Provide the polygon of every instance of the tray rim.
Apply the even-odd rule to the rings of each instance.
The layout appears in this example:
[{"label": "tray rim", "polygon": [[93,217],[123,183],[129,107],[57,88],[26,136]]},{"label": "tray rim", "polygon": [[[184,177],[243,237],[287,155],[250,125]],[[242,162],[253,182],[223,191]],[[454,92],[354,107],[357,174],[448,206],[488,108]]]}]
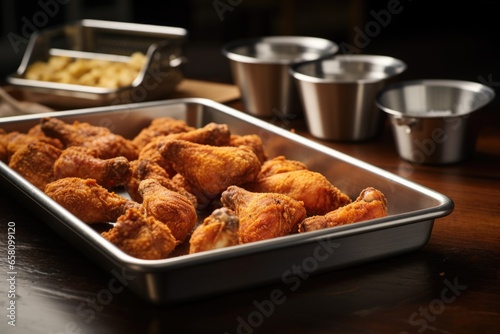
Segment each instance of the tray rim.
[{"label": "tray rim", "polygon": [[[77,232],[80,239],[90,238],[85,241],[99,252],[106,254],[109,260],[134,269],[139,272],[145,272],[154,273],[194,265],[200,262],[204,263],[251,254],[333,238],[338,238],[380,230],[414,223],[425,222],[448,215],[453,211],[454,203],[449,197],[436,191],[348,155],[245,113],[217,102],[202,98],[184,98],[180,99],[165,100],[135,103],[124,105],[88,108],[28,115],[23,115],[0,118],[0,127],[4,124],[10,124],[22,121],[35,121],[43,117],[56,117],[61,118],[97,114],[104,112],[114,112],[130,109],[160,106],[168,106],[192,104],[212,108],[258,126],[265,126],[266,130],[273,132],[293,141],[299,141],[314,149],[318,149],[323,153],[384,177],[421,193],[436,200],[439,204],[433,207],[353,224],[255,242],[221,249],[158,260],[144,260],[132,257],[104,239],[90,226],[83,222],[50,198],[2,162],[0,162],[0,176],[4,181],[8,182],[58,220],[63,221],[67,227]],[[47,203],[49,207],[43,207],[42,203]],[[420,214],[415,217],[415,211]]]}]

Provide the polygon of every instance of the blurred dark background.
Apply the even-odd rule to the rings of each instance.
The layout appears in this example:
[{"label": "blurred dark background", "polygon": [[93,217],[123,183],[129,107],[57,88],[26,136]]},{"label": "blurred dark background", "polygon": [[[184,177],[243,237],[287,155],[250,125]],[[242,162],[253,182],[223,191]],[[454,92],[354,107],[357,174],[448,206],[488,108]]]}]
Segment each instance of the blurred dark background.
[{"label": "blurred dark background", "polygon": [[303,35],[327,38],[344,46],[343,52],[380,54],[393,56],[405,61],[409,68],[399,79],[443,78],[467,80],[485,83],[497,91],[500,86],[499,61],[500,57],[497,0],[458,1],[364,0],[339,1],[329,0],[183,0],[154,2],[142,0],[49,0],[29,1],[1,0],[0,51],[0,74],[2,78],[16,70],[23,55],[25,44],[13,45],[12,36],[21,36],[27,22],[38,23],[39,29],[85,18],[91,18],[184,27],[190,32],[187,48],[188,63],[185,76],[195,79],[232,82],[227,61],[221,54],[221,48],[224,43],[234,39],[267,35]]}]

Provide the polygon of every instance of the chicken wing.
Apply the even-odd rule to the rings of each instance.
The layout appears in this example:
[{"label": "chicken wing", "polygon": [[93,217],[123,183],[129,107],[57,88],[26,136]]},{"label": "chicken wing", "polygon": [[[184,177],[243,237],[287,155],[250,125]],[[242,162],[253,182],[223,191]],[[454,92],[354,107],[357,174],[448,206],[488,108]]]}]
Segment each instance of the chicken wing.
[{"label": "chicken wing", "polygon": [[8,166],[14,170],[28,181],[38,188],[43,191],[46,185],[56,180],[53,169],[54,164],[61,154],[62,151],[58,148],[53,146],[50,144],[39,141],[33,141],[32,143],[26,144],[17,150],[11,157]]},{"label": "chicken wing", "polygon": [[230,186],[222,194],[221,201],[224,206],[234,210],[239,219],[239,243],[245,243],[268,239],[286,235],[296,232],[298,225],[306,216],[306,211],[303,205],[303,202],[295,200],[285,195],[276,193],[254,193],[236,186]]},{"label": "chicken wing", "polygon": [[127,210],[125,214],[119,217],[113,228],[108,231],[101,233],[103,237],[115,245],[129,255],[137,258],[150,260],[167,258],[176,246],[177,242],[170,230],[166,225],[160,222],[153,217],[145,217],[137,208]]},{"label": "chicken wing", "polygon": [[159,221],[167,225],[178,242],[183,242],[192,231],[197,221],[197,215],[194,205],[184,196],[174,191],[168,189],[163,186],[157,181],[153,179],[144,179],[139,185],[138,190],[143,199],[142,205],[147,215],[155,217]]},{"label": "chicken wing", "polygon": [[299,232],[304,232],[322,229],[324,228],[348,224],[387,216],[387,200],[383,193],[372,187],[368,187],[362,191],[355,201],[343,207],[337,209],[324,215],[314,216],[306,218],[299,226]]},{"label": "chicken wing", "polygon": [[75,146],[82,146],[91,148],[97,150],[97,158],[106,159],[122,156],[128,159],[129,161],[137,159],[139,150],[131,141],[117,134],[112,133],[108,128],[98,126],[94,126],[88,123],[80,122],[76,121],[71,124],[67,124],[61,120],[54,118],[42,118],[40,125],[44,134],[50,137],[59,139],[66,147]]},{"label": "chicken wing", "polygon": [[163,143],[159,150],[163,157],[172,162],[174,169],[185,178],[189,184],[210,199],[217,197],[230,185],[241,185],[245,183],[253,181],[256,177],[260,170],[261,164],[255,153],[245,146],[237,147],[226,146],[222,147],[212,146],[193,143],[182,140],[170,140]]},{"label": "chicken wing", "polygon": [[190,244],[189,253],[194,253],[231,246],[239,244],[238,232],[239,224],[239,220],[234,211],[224,207],[215,210],[194,230],[190,238]]},{"label": "chicken wing", "polygon": [[245,185],[245,188],[254,192],[274,192],[284,194],[295,199],[303,202],[308,216],[325,214],[351,202],[351,199],[328,181],[325,176],[319,173],[307,170],[297,170],[295,171],[285,172],[272,175],[258,180],[252,183]]},{"label": "chicken wing", "polygon": [[95,179],[97,183],[106,188],[110,189],[117,186],[124,185],[131,173],[130,164],[128,160],[124,157],[117,157],[106,159],[102,159],[98,158],[98,152],[91,148],[79,146],[74,146],[66,148],[55,162],[54,167],[54,174],[56,178],[73,177],[77,177],[85,179],[90,178]]},{"label": "chicken wing", "polygon": [[160,136],[191,131],[196,129],[195,128],[188,126],[185,121],[176,119],[169,117],[161,117],[163,118],[158,118],[151,121],[150,125],[142,129],[137,136],[132,139],[132,141],[140,150],[154,138]]},{"label": "chicken wing", "polygon": [[140,204],[123,197],[100,186],[94,179],[84,179],[71,177],[56,180],[48,184],[45,189],[46,194],[81,220],[88,224],[106,222],[115,222],[119,216],[125,213],[127,209],[141,206]]}]

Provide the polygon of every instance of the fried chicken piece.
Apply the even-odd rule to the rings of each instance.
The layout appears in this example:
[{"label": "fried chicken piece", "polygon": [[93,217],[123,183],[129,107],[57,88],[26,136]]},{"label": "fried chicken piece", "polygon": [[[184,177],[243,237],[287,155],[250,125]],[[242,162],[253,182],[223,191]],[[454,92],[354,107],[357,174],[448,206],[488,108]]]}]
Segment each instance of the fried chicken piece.
[{"label": "fried chicken piece", "polygon": [[230,185],[241,185],[253,181],[256,177],[260,170],[261,164],[255,153],[245,146],[237,147],[226,146],[222,147],[212,146],[193,143],[182,140],[170,140],[163,143],[159,150],[163,157],[172,162],[174,168],[179,174],[183,175],[186,180],[192,187],[205,196],[210,199],[217,197]]},{"label": "fried chicken piece", "polygon": [[174,191],[168,189],[163,186],[157,181],[153,179],[144,179],[139,185],[139,192],[143,199],[142,205],[147,215],[152,216],[169,227],[176,240],[182,243],[192,231],[197,221],[197,216],[195,207],[186,197]]},{"label": "fried chicken piece", "polygon": [[338,226],[387,216],[387,200],[383,193],[372,187],[368,187],[362,191],[355,201],[347,205],[337,209],[324,215],[309,217],[304,220],[299,226],[299,232],[304,232],[317,230],[329,227]]},{"label": "fried chicken piece", "polygon": [[214,198],[209,198],[203,193],[199,189],[195,188],[189,183],[186,181],[185,177],[178,173],[172,177],[172,182],[179,188],[184,189],[195,197],[195,207],[199,210],[205,209],[213,202]]},{"label": "fried chicken piece", "polygon": [[230,140],[230,146],[236,146],[234,147],[243,146],[248,146],[256,155],[261,163],[265,162],[268,158],[266,153],[264,147],[261,137],[256,134],[252,134],[248,135],[231,135]]},{"label": "fried chicken piece", "polygon": [[187,197],[189,201],[193,203],[193,205],[197,206],[197,200],[195,196],[187,191],[186,189],[180,186],[170,178],[167,172],[159,165],[148,160],[135,160],[130,163],[130,165],[132,172],[125,185],[126,190],[133,200],[138,202],[142,202],[142,197],[139,192],[138,188],[141,181],[147,179],[154,179],[160,183],[161,185],[170,190],[175,191]]},{"label": "fried chicken piece", "polygon": [[4,130],[0,128],[0,161],[5,162],[3,163],[8,163],[9,156],[7,148],[8,144],[8,133]]},{"label": "fried chicken piece", "polygon": [[0,135],[0,146],[4,147],[5,152],[0,159],[5,162],[9,162],[10,158],[16,151],[30,143],[39,142],[46,143],[63,150],[63,145],[59,140],[52,138],[46,136],[40,133],[22,133],[15,131]]},{"label": "fried chicken piece", "polygon": [[231,136],[229,128],[227,124],[220,124],[212,122],[205,125],[204,127],[196,129],[192,131],[175,134],[168,136],[172,139],[184,140],[189,142],[207,145],[216,146],[228,146],[230,143],[230,138]]},{"label": "fried chicken piece", "polygon": [[134,208],[126,211],[124,215],[120,216],[113,228],[108,231],[101,233],[104,238],[112,243],[129,255],[137,258],[150,260],[167,258],[176,246],[177,242],[167,225],[160,222],[153,217],[147,217],[141,213],[139,209]]},{"label": "fried chicken piece", "polygon": [[303,202],[295,200],[285,195],[276,193],[254,193],[236,186],[230,186],[222,194],[221,201],[224,206],[234,210],[239,219],[239,243],[245,243],[273,238],[286,235],[297,232],[298,225],[306,216],[306,211],[303,205]]},{"label": "fried chicken piece", "polygon": [[185,121],[176,119],[169,117],[163,117],[161,118],[153,119],[150,124],[150,125],[142,129],[137,136],[132,139],[132,141],[138,148],[140,150],[154,138],[160,136],[191,131],[196,129],[195,128],[188,126]]},{"label": "fried chicken piece", "polygon": [[170,161],[169,161],[162,156],[159,151],[159,147],[161,146],[168,136],[159,136],[154,138],[140,150],[139,155],[137,160],[142,161],[147,161],[157,165],[164,169],[169,177],[173,177],[176,173]]},{"label": "fried chicken piece", "polygon": [[106,159],[102,159],[98,158],[98,152],[91,148],[79,146],[71,146],[64,150],[54,164],[54,174],[56,178],[73,177],[77,177],[85,179],[90,178],[95,179],[98,184],[108,189],[125,184],[131,173],[129,161],[124,157],[117,157]]},{"label": "fried chicken piece", "polygon": [[47,136],[59,139],[66,147],[75,146],[81,146],[91,148],[97,150],[97,157],[103,159],[107,159],[115,157],[122,156],[130,161],[138,158],[138,148],[129,140],[117,134],[112,133],[108,128],[98,126],[94,126],[88,123],[80,122],[76,121],[71,124],[67,124],[61,120],[54,118],[41,118],[41,129]]},{"label": "fried chicken piece", "polygon": [[258,180],[244,186],[247,190],[255,192],[274,192],[284,194],[295,199],[303,202],[308,216],[325,214],[351,202],[351,199],[337,188],[323,175],[319,173],[307,170],[295,170],[297,171],[286,172],[275,174]]},{"label": "fried chicken piece", "polygon": [[56,180],[53,170],[54,163],[60,156],[62,151],[58,148],[53,146],[50,144],[39,141],[36,141],[26,144],[17,150],[11,157],[8,166],[15,171],[36,187],[43,191],[46,185]]},{"label": "fried chicken piece", "polygon": [[196,129],[191,131],[155,137],[141,149],[138,159],[141,160],[148,160],[158,164],[166,170],[170,177],[173,177],[176,173],[172,166],[171,162],[166,159],[160,154],[159,149],[164,143],[166,141],[177,139],[185,140],[190,142],[207,145],[216,146],[225,146],[229,144],[230,138],[230,133],[227,125],[223,124],[210,123],[202,128]]},{"label": "fried chicken piece", "polygon": [[47,185],[44,192],[55,201],[72,213],[81,220],[88,224],[106,222],[114,222],[130,208],[140,207],[139,203],[128,199],[108,190],[100,185],[93,179],[84,179],[73,177],[67,177],[52,182]]},{"label": "fried chicken piece", "polygon": [[190,244],[189,253],[194,253],[237,245],[239,242],[238,232],[239,224],[239,220],[233,210],[223,207],[215,210],[194,230],[190,238]]},{"label": "fried chicken piece", "polygon": [[271,175],[293,171],[300,170],[308,170],[307,166],[303,163],[299,161],[287,159],[285,156],[278,156],[268,160],[263,163],[261,170],[258,176],[258,179],[261,179]]}]

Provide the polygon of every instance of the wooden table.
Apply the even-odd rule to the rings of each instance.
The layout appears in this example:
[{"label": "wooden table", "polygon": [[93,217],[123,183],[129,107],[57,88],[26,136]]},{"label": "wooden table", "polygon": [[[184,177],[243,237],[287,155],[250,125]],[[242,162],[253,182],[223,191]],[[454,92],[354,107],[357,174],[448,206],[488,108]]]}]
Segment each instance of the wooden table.
[{"label": "wooden table", "polygon": [[[136,297],[130,290],[113,287],[111,274],[102,270],[6,193],[0,194],[0,240],[2,277],[0,287],[1,333],[260,333],[496,333],[500,328],[500,125],[498,113],[491,109],[486,124],[478,140],[476,155],[472,160],[449,166],[425,166],[408,164],[398,158],[389,129],[370,142],[353,144],[323,143],[336,149],[431,188],[452,198],[455,204],[453,213],[437,220],[429,243],[421,251],[310,277],[303,281],[296,291],[288,293],[284,302],[263,309],[264,302],[280,284],[265,286],[229,295],[172,306],[153,306]],[[16,295],[15,328],[8,325],[8,289],[7,242],[9,225],[15,224],[16,256],[15,291]],[[305,135],[303,121],[293,121],[293,128]],[[229,104],[241,109],[241,102]],[[112,295],[105,292],[114,288]]]}]

